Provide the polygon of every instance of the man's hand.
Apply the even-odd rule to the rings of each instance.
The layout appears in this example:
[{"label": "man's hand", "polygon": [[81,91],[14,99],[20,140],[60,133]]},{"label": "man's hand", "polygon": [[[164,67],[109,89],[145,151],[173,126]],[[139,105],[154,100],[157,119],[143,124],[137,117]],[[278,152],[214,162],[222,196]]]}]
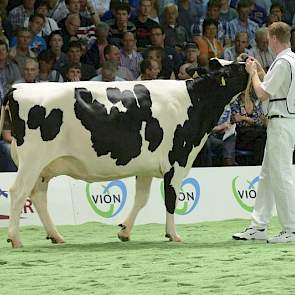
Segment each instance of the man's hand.
[{"label": "man's hand", "polygon": [[256,72],[257,74],[257,64],[254,58],[250,57],[246,60],[246,71],[251,75],[249,76],[253,76]]}]

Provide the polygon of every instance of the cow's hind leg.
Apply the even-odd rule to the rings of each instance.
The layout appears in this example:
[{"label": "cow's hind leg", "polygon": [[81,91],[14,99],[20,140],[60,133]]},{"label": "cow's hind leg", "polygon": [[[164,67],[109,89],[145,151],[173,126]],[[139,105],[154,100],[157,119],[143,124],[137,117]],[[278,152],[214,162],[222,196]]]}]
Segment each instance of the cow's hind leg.
[{"label": "cow's hind leg", "polygon": [[57,244],[64,243],[64,239],[63,238],[58,231],[52,220],[48,211],[47,200],[47,198],[48,180],[44,179],[43,177],[39,177],[37,182],[33,190],[31,197],[34,206],[37,211],[41,221],[47,233],[47,239],[51,239],[52,243]]},{"label": "cow's hind leg", "polygon": [[165,195],[166,217],[166,233],[165,237],[170,239],[168,240],[172,241],[181,242],[181,238],[180,237],[176,232],[176,228],[174,218],[174,214],[176,206],[181,182],[183,178],[183,175],[179,173],[175,173],[175,169],[176,168],[172,167],[169,172],[164,175],[164,187]]},{"label": "cow's hind leg", "polygon": [[[20,238],[19,229],[20,218],[21,212],[27,198],[30,196],[39,176],[40,170],[36,167],[32,167],[32,169],[24,171],[23,169],[19,168],[16,179],[14,183],[10,189],[10,214],[8,232],[8,242],[11,242],[14,248],[18,248],[22,246]],[[30,167],[29,164],[24,167]]]},{"label": "cow's hind leg", "polygon": [[118,238],[122,241],[129,241],[130,239],[130,233],[134,224],[136,218],[139,212],[146,204],[148,200],[149,196],[152,177],[137,176],[136,181],[136,196],[135,194],[134,204],[132,209],[126,220],[121,224],[120,225],[122,228],[118,234]]}]

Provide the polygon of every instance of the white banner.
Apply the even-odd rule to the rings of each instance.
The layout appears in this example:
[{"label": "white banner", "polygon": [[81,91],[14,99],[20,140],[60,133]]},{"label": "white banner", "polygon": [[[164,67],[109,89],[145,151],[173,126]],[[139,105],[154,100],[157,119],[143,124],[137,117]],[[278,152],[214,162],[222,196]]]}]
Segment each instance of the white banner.
[{"label": "white banner", "polygon": [[[213,221],[237,218],[249,218],[252,211],[259,179],[260,167],[220,167],[216,168],[193,168],[187,178],[182,183],[176,210],[176,223],[193,223],[203,221]],[[114,224],[122,223],[129,213],[133,205],[135,190],[135,177],[105,182],[93,183],[88,183],[65,176],[60,176],[52,180],[49,185],[48,196],[48,207],[53,219],[56,224],[79,224],[91,221],[98,221],[103,223]],[[164,202],[163,179],[153,179],[149,201],[139,214],[135,224],[160,223],[165,223],[166,212]],[[7,226],[9,215],[9,196],[8,189],[15,179],[16,173],[0,173],[0,226]],[[31,200],[27,200],[22,213],[21,224],[26,225],[41,224]]]}]

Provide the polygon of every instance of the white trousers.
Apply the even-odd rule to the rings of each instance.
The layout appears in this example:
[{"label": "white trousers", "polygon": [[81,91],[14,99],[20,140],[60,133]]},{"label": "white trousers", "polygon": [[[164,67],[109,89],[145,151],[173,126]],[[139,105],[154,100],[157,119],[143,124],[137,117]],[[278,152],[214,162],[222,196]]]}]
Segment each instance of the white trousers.
[{"label": "white trousers", "polygon": [[266,228],[270,221],[273,214],[274,205],[276,205],[279,220],[282,226],[282,230],[295,232],[295,177],[292,164],[293,154],[295,143],[295,119],[278,118],[269,119],[267,130],[267,139],[261,173],[261,178],[259,182],[254,208],[252,215],[251,227],[258,228]]}]

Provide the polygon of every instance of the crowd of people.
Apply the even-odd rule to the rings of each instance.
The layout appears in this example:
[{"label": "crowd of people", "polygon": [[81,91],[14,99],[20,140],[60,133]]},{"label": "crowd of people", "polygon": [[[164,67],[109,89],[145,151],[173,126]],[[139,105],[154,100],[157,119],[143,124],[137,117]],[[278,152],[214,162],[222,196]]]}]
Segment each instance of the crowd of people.
[{"label": "crowd of people", "polygon": [[[163,79],[174,79],[183,80],[191,78],[185,70],[191,66],[207,67],[210,58],[215,57],[233,60],[242,53],[246,53],[256,59],[266,71],[275,59],[275,55],[269,47],[267,27],[277,21],[283,21],[295,27],[295,7],[292,0],[131,0],[13,0],[2,0],[0,4],[0,103],[14,83],[23,82],[30,83],[46,81],[53,82],[80,81],[92,80],[97,81],[121,81]],[[249,151],[252,165],[258,165],[262,162],[266,136],[266,108],[257,98],[254,91],[244,91],[236,100],[226,107],[220,119],[209,138],[196,164],[201,166],[224,165],[238,165],[236,154],[237,149]],[[16,171],[9,154],[9,145],[12,139],[9,125],[5,125],[0,142],[0,171]],[[295,28],[291,35],[291,49],[295,51]]]}]

